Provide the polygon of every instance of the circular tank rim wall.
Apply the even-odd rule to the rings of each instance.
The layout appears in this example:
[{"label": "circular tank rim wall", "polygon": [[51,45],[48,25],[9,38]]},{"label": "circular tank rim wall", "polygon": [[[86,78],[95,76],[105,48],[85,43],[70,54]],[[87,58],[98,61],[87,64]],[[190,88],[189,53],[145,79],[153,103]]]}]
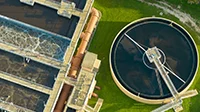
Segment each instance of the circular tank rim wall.
[{"label": "circular tank rim wall", "polygon": [[167,103],[171,101],[172,97],[165,98],[161,99],[152,99],[144,98],[134,94],[129,91],[124,87],[121,84],[118,80],[117,77],[116,77],[112,67],[111,57],[112,51],[114,44],[117,39],[118,36],[127,28],[133,24],[138,22],[150,19],[160,19],[171,22],[172,23],[173,23],[179,27],[186,32],[189,36],[191,40],[194,44],[194,46],[197,56],[197,62],[196,67],[197,65],[196,69],[197,68],[191,81],[181,92],[178,92],[181,94],[187,91],[192,84],[196,76],[198,70],[199,64],[199,53],[195,42],[191,35],[184,29],[186,28],[184,28],[177,23],[171,20],[165,18],[157,17],[147,17],[143,18],[133,21],[121,29],[119,33],[116,36],[113,41],[110,49],[109,60],[109,64],[111,72],[112,77],[114,81],[117,85],[120,90],[125,94],[131,98],[140,102],[146,103],[149,104],[156,104]]}]

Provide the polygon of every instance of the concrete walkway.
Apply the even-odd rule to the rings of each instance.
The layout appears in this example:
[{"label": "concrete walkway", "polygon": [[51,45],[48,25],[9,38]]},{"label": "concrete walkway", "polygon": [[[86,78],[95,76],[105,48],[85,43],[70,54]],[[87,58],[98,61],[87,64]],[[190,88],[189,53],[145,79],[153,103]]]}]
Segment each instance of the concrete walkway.
[{"label": "concrete walkway", "polygon": [[8,45],[1,43],[0,44],[0,49],[13,53],[19,55],[23,57],[25,57],[38,62],[43,63],[49,66],[56,68],[60,68],[62,65],[62,63],[54,60],[52,59],[50,59],[44,56],[38,55],[40,54],[35,54],[35,53],[22,50],[21,50],[18,48]]},{"label": "concrete walkway", "polygon": [[32,89],[46,94],[50,94],[51,91],[50,88],[44,86],[36,83],[31,82],[31,81],[19,79],[19,78],[11,76],[12,75],[5,74],[0,72],[0,78],[8,81],[11,82],[18,84],[22,86],[27,87]]}]

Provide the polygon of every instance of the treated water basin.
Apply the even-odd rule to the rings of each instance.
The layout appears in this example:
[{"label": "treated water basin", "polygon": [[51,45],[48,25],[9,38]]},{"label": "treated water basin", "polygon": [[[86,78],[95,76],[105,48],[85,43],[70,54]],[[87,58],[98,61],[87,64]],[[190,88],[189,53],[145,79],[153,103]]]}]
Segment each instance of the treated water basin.
[{"label": "treated water basin", "polygon": [[[159,99],[168,98],[172,96],[170,92],[165,83],[160,75],[156,75],[156,71],[149,68],[145,65],[143,59],[151,67],[155,67],[154,65],[150,64],[146,57],[143,58],[144,52],[133,42],[127,38],[126,34],[134,40],[140,45],[147,50],[149,48],[156,46],[162,51],[163,51],[166,57],[166,62],[164,65],[169,68],[181,78],[186,82],[184,83],[180,80],[170,73],[169,74],[170,77],[177,90],[180,92],[184,90],[191,82],[194,78],[198,65],[198,61],[197,50],[191,36],[180,26],[172,21],[160,18],[149,18],[147,19],[143,19],[132,23],[128,25],[123,29],[119,33],[114,41],[111,49],[110,60],[111,68],[113,75],[123,87],[124,88],[131,93],[137,96],[148,99]],[[163,62],[164,54],[161,60]]]}]

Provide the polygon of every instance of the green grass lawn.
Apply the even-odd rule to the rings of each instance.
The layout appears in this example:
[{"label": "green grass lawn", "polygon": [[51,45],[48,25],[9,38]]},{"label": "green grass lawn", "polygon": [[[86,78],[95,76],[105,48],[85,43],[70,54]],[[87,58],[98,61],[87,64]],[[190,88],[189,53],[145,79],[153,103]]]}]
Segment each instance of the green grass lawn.
[{"label": "green grass lawn", "polygon": [[[94,7],[101,11],[102,17],[99,23],[97,30],[90,46],[89,51],[93,52],[98,54],[98,56],[102,61],[101,67],[97,75],[97,85],[101,87],[100,91],[95,90],[96,93],[98,93],[99,97],[104,99],[103,105],[100,112],[148,112],[154,109],[160,105],[149,105],[138,102],[128,97],[123,93],[119,89],[114,82],[111,75],[109,65],[109,55],[110,47],[114,38],[121,29],[126,25],[132,21],[143,17],[154,16],[152,15],[159,16],[161,10],[156,8],[139,2],[135,0],[95,0]],[[190,5],[182,0],[169,0],[170,3],[175,4],[182,4],[182,10],[192,14],[198,13],[193,17],[200,20],[200,6],[194,5]],[[198,111],[200,108],[199,104],[200,102],[200,96],[198,96],[184,100],[184,111],[189,112],[189,111],[194,112]],[[183,24],[178,21],[178,19],[170,15],[164,15],[164,17],[171,19],[179,23],[183,26],[190,32],[198,46],[200,50],[200,44],[197,38],[197,33]],[[200,88],[200,79],[199,81],[200,73],[198,73],[194,83],[191,88],[196,88],[199,92]],[[97,99],[93,98],[89,103],[93,106]]]}]

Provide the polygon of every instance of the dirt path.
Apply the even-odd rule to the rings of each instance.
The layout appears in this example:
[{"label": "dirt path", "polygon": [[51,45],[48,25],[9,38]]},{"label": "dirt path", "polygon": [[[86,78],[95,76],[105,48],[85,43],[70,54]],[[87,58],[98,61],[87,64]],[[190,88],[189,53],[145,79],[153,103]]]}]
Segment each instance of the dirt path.
[{"label": "dirt path", "polygon": [[[184,12],[180,10],[180,6],[178,4],[177,7],[173,7],[171,6],[167,3],[162,1],[158,1],[155,3],[148,2],[143,0],[137,0],[143,3],[145,3],[149,5],[154,6],[158,8],[163,10],[164,13],[173,15],[174,16],[179,19],[182,23],[186,24],[188,27],[193,28],[196,32],[200,33],[200,27],[196,24],[199,23],[199,21],[194,19],[194,18],[191,17],[191,15]],[[200,39],[200,37],[197,38]]]}]

